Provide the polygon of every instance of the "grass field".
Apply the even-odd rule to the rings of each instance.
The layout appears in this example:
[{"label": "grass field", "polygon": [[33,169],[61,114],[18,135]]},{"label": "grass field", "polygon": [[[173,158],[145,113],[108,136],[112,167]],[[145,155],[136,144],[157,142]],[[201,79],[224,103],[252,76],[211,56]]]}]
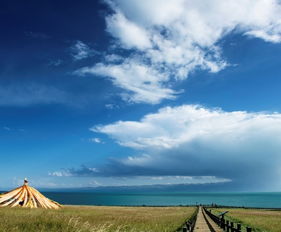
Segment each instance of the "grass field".
[{"label": "grass field", "polygon": [[60,210],[29,209],[19,208],[0,208],[0,231],[3,232],[59,232],[61,231],[66,232],[136,232],[170,232],[175,231],[178,227],[182,225],[184,221],[192,215],[196,208],[188,207],[110,207],[88,206],[66,206]]},{"label": "grass field", "polygon": [[256,229],[254,230],[257,231],[277,232],[281,232],[281,211],[279,210],[272,210],[250,209],[246,209],[225,208],[221,209],[212,209],[213,213],[217,212],[230,211],[227,214],[230,219],[235,222],[239,222],[249,226]]}]

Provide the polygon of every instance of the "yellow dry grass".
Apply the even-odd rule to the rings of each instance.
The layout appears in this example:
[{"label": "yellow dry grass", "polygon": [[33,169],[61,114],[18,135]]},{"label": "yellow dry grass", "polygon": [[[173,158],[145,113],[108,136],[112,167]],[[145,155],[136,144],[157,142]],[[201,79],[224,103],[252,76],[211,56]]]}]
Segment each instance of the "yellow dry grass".
[{"label": "yellow dry grass", "polygon": [[0,216],[1,220],[0,227],[0,232],[46,232],[110,232],[170,232],[174,231],[183,224],[183,222],[191,216],[196,209],[192,207],[110,207],[88,206],[66,206],[59,210],[34,209],[20,208],[0,208]]},{"label": "yellow dry grass", "polygon": [[224,208],[222,209],[213,209],[213,212],[218,211],[216,212],[230,211],[227,214],[229,218],[233,219],[233,221],[240,222],[255,229],[257,231],[277,232],[281,232],[281,211],[279,210],[274,210],[252,209]]}]

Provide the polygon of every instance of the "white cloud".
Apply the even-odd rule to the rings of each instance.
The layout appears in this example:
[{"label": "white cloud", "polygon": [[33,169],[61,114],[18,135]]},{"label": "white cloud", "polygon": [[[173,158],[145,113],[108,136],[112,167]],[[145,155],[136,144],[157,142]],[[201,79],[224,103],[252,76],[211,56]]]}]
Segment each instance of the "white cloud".
[{"label": "white cloud", "polygon": [[[220,110],[213,110],[194,105],[185,105],[174,108],[168,107],[160,109],[158,113],[152,114],[148,114],[139,121],[120,121],[116,123],[103,126],[99,126],[91,129],[94,131],[105,133],[111,136],[118,141],[121,145],[136,148],[154,148],[161,149],[172,148],[193,140],[199,138],[207,138],[215,136],[228,135],[226,140],[231,140],[237,138],[254,129],[263,131],[263,137],[266,132],[275,132],[274,134],[281,132],[281,123],[279,127],[278,125],[281,121],[281,114],[249,113],[241,111],[228,112],[224,112]],[[281,135],[276,138],[281,139]]]},{"label": "white cloud", "polygon": [[119,108],[119,106],[114,104],[112,104],[108,103],[110,104],[105,104],[105,108],[111,110]]},{"label": "white cloud", "polygon": [[70,172],[66,170],[67,171],[59,171],[49,172],[48,175],[50,176],[63,177],[67,177],[72,176],[71,172]]},{"label": "white cloud", "polygon": [[103,143],[103,141],[99,138],[90,138],[89,141],[95,143]]},{"label": "white cloud", "polygon": [[144,173],[153,170],[158,173],[168,175],[213,176],[239,180],[245,184],[263,184],[262,188],[268,184],[277,184],[279,188],[281,187],[278,181],[281,174],[279,166],[281,159],[280,151],[281,149],[281,114],[277,113],[252,113],[241,111],[226,112],[219,109],[210,109],[193,105],[185,105],[177,107],[168,107],[160,109],[157,113],[145,115],[140,121],[121,121],[111,124],[92,128],[91,130],[109,135],[121,145],[145,152],[145,155],[130,156],[119,161],[124,166],[123,169],[130,168],[137,170],[142,169]]},{"label": "white cloud", "polygon": [[246,33],[245,34],[249,36],[261,38],[266,41],[274,43],[279,43],[281,41],[280,36],[280,35],[273,33],[268,32],[261,30],[253,30],[251,31],[250,31]]},{"label": "white cloud", "polygon": [[119,87],[127,90],[128,91],[121,96],[125,99],[131,102],[148,102],[154,104],[159,103],[162,98],[170,99],[174,99],[176,93],[172,90],[168,88],[165,88],[163,83],[168,80],[168,76],[164,73],[161,73],[154,69],[149,68],[148,66],[138,62],[134,60],[128,60],[128,61],[118,65],[119,64],[106,65],[99,63],[94,67],[90,68],[86,67],[79,70],[78,73],[83,74],[90,73],[103,76],[110,77],[114,84]]},{"label": "white cloud", "polygon": [[156,181],[152,184],[165,184],[169,183],[176,184],[209,184],[222,183],[231,182],[231,180],[229,179],[222,178],[218,178],[214,176],[199,176],[201,177],[195,176],[150,176],[146,177],[138,177],[146,179],[149,178],[153,181]]},{"label": "white cloud", "polygon": [[104,57],[107,62],[112,62],[112,63],[116,62],[120,62],[124,60],[125,59],[121,56],[114,54],[106,54],[108,55],[104,55],[106,56]]},{"label": "white cloud", "polygon": [[121,109],[122,107],[122,105],[113,103],[107,103],[109,104],[105,104],[105,108],[109,110]]},{"label": "white cloud", "polygon": [[103,185],[99,182],[95,180],[90,181],[87,185],[87,187],[91,186],[92,187],[102,186]]},{"label": "white cloud", "polygon": [[[116,60],[110,60],[105,55],[105,63],[97,64],[92,67],[86,67],[77,73],[83,74],[85,72],[108,77],[119,87],[129,92],[130,97],[124,98],[135,103],[143,102],[153,104],[159,103],[162,99],[175,99],[175,91],[172,84],[176,81],[186,79],[193,70],[200,69],[216,73],[227,66],[227,62],[223,58],[219,41],[231,33],[239,33],[249,37],[254,37],[275,43],[281,42],[281,3],[277,0],[239,0],[235,1],[215,0],[199,0],[195,1],[179,0],[172,1],[168,0],[107,0],[106,2],[114,12],[106,17],[107,30],[115,39],[116,54],[122,47],[126,52],[118,55],[118,66]],[[146,71],[139,72],[139,67]],[[119,56],[123,56],[123,60]]]},{"label": "white cloud", "polygon": [[[121,177],[119,176],[111,177],[95,176],[96,172],[89,173],[87,169],[88,177],[89,178],[96,177],[87,183],[84,183],[84,187],[93,186],[91,187],[100,186],[138,186],[147,185],[145,186],[154,185],[196,185],[211,184],[228,183],[232,180],[225,178],[220,178],[213,176],[131,176]],[[86,174],[80,173],[78,174],[74,170],[67,172],[62,172],[58,171],[58,172],[49,173],[49,176],[58,177],[63,178],[61,177],[78,176],[87,176]],[[95,174],[92,176],[88,174]]]},{"label": "white cloud", "polygon": [[72,54],[71,54],[73,58],[75,61],[80,60],[87,58],[92,55],[94,51],[86,44],[79,40],[77,40],[73,46],[71,48]]},{"label": "white cloud", "polygon": [[107,28],[108,32],[112,34],[115,37],[122,40],[122,43],[125,48],[134,48],[143,49],[151,47],[151,44],[147,33],[146,30],[134,23],[130,21],[128,21],[122,13],[117,13],[110,17],[107,17],[107,23],[108,27]]}]

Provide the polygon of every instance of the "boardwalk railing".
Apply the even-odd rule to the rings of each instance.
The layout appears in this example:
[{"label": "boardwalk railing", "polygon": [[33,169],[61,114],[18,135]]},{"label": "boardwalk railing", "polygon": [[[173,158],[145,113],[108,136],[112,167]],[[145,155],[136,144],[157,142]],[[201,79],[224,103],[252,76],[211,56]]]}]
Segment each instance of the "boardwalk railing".
[{"label": "boardwalk railing", "polygon": [[[228,220],[225,220],[224,215],[221,215],[220,217],[212,213],[211,210],[209,210],[204,207],[203,208],[204,210],[207,215],[221,228],[225,231],[228,232],[240,232],[242,231],[240,223],[235,223]],[[252,232],[252,228],[248,227],[246,227],[246,231],[248,232]]]},{"label": "boardwalk railing", "polygon": [[187,232],[192,232],[194,229],[196,221],[198,210],[198,206],[196,210],[197,211],[195,211],[191,217],[192,218],[190,218],[186,221],[182,227],[182,229],[178,231]]}]

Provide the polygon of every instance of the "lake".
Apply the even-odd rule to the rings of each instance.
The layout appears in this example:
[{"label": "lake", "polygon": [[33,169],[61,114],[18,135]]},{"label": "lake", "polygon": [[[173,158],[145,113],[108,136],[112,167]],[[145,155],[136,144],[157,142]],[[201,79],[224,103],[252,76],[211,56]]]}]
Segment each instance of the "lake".
[{"label": "lake", "polygon": [[203,204],[210,204],[214,203],[219,205],[251,207],[272,208],[281,208],[281,193],[198,193],[178,192],[168,193],[162,192],[154,193],[114,193],[80,192],[42,192],[45,196],[62,204],[79,205],[93,205],[116,206],[120,206],[124,205],[129,206],[138,206],[142,205],[153,206],[188,205]]}]

